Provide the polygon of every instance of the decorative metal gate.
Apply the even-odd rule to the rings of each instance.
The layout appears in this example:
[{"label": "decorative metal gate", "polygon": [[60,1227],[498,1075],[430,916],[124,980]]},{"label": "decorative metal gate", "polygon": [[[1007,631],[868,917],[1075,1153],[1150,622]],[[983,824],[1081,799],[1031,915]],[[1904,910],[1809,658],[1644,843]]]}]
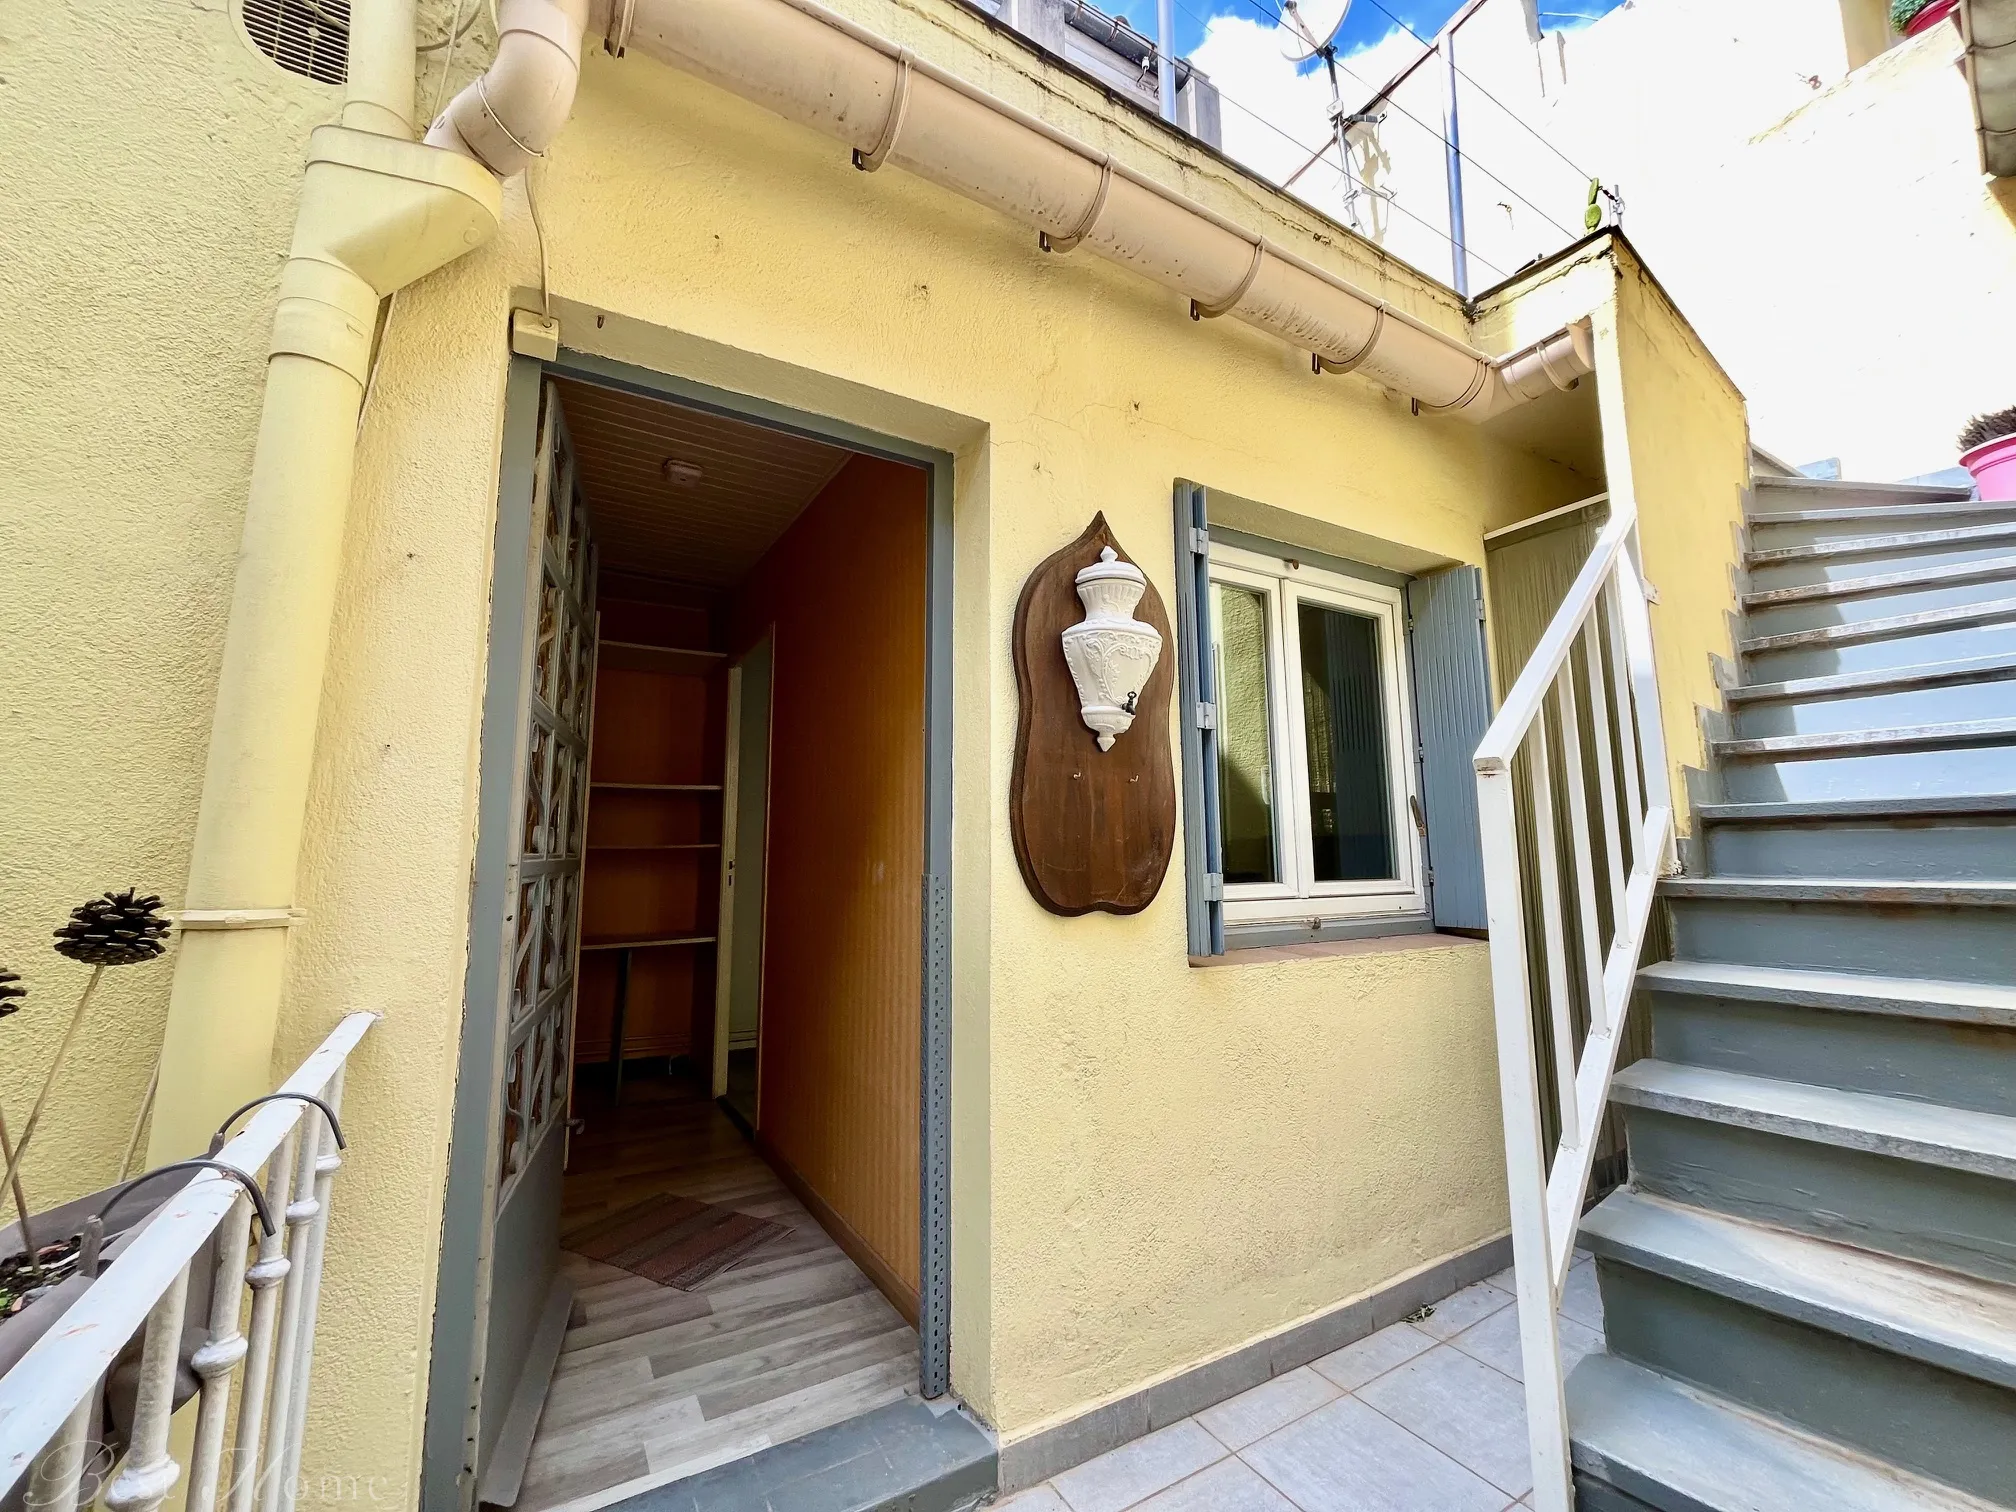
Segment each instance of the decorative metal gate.
[{"label": "decorative metal gate", "polygon": [[502,1087],[497,1200],[500,1216],[526,1169],[554,1129],[562,1125],[569,1094],[595,650],[594,549],[555,387],[544,386],[533,515],[537,545],[528,564],[528,602],[537,605],[526,663],[526,719],[516,808],[521,818],[512,846],[510,961],[504,989],[507,1030]]}]

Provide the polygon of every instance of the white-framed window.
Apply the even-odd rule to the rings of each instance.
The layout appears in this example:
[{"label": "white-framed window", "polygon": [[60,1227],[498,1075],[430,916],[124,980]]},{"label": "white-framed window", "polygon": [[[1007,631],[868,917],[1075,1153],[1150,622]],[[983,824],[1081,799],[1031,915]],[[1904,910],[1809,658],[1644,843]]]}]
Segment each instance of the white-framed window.
[{"label": "white-framed window", "polygon": [[1209,622],[1213,651],[1225,920],[1228,925],[1323,921],[1421,914],[1428,906],[1418,827],[1419,795],[1405,639],[1406,607],[1401,588],[1213,542],[1209,554]]}]

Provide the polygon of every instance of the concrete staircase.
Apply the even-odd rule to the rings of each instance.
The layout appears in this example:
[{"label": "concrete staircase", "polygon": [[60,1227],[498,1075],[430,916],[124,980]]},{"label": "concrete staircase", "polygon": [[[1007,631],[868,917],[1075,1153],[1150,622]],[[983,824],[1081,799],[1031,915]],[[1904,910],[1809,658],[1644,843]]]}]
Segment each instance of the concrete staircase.
[{"label": "concrete staircase", "polygon": [[1628,1130],[1632,1180],[1585,1219],[1606,1310],[1608,1352],[1582,1361],[1568,1383],[1578,1501],[1585,1512],[1876,1512],[1891,1509],[2016,1508],[2016,505],[1973,504],[1949,490],[1759,478],[1748,522],[1740,685],[1728,691],[1731,730],[1712,745],[1722,801],[1696,805],[1691,875],[1665,884],[1676,958],[1643,970],[1637,1011],[1650,1013],[1654,1054],[1619,1073],[1613,1093]]}]

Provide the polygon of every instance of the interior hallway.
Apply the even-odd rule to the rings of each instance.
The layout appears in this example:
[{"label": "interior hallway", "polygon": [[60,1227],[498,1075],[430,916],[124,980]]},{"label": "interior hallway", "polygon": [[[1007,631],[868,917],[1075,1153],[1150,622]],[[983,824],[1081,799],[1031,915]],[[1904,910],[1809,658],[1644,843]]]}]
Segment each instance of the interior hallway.
[{"label": "interior hallway", "polygon": [[[576,1302],[514,1512],[582,1512],[824,1427],[918,1392],[918,1334],[791,1195],[731,1121],[690,1080],[632,1076],[619,1109],[580,1096],[576,1109],[588,1122],[572,1148],[562,1223],[563,1269],[576,1288]],[[785,1224],[789,1230],[686,1293],[564,1250],[566,1233],[658,1193],[675,1193]]]}]

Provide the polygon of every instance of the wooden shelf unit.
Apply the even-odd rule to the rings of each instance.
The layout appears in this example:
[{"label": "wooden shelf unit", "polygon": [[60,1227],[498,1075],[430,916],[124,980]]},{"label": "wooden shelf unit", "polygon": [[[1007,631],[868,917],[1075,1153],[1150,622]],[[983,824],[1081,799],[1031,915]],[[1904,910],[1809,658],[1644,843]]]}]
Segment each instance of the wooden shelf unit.
[{"label": "wooden shelf unit", "polygon": [[576,1065],[602,1066],[619,1092],[624,1058],[689,1055],[700,1061],[711,1057],[725,745],[726,654],[715,649],[712,610],[700,604],[666,604],[613,597],[605,587],[597,668],[596,719],[584,876],[581,987],[577,1014]]}]

